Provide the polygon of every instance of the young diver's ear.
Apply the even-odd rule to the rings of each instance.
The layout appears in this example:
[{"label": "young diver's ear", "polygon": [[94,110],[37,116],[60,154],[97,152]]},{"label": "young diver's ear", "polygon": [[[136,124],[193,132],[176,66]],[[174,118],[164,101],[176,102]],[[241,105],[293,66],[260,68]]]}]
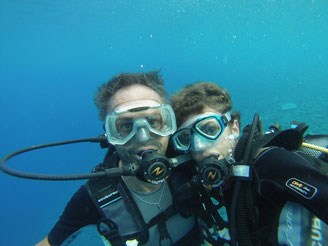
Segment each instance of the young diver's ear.
[{"label": "young diver's ear", "polygon": [[240,136],[240,129],[239,122],[236,120],[235,119],[231,125],[230,124],[231,128],[231,134],[235,135],[237,138]]}]

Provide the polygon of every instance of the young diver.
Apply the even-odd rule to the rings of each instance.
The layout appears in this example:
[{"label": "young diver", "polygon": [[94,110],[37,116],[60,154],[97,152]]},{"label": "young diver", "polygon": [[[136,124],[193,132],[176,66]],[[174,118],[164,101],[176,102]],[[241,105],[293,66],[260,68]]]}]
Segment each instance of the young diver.
[{"label": "young diver", "polygon": [[[177,93],[171,96],[172,106],[176,114],[178,129],[171,139],[175,150],[182,153],[191,153],[195,161],[195,176],[190,182],[188,188],[197,191],[203,202],[203,211],[198,213],[200,230],[202,235],[203,244],[210,245],[328,245],[328,234],[328,164],[313,159],[298,150],[302,140],[302,133],[296,130],[288,130],[260,136],[254,134],[260,127],[255,120],[253,125],[245,128],[244,133],[240,137],[239,122],[240,118],[237,112],[231,112],[232,102],[228,91],[211,82],[199,82],[187,86]],[[250,153],[249,158],[243,153]]]},{"label": "young diver", "polygon": [[[45,245],[61,245],[65,239],[88,225],[97,224],[100,229],[107,226],[110,230],[103,234],[111,245],[125,245],[129,243],[135,245],[139,242],[143,245],[193,245],[198,235],[194,217],[184,213],[177,211],[177,206],[173,206],[174,195],[176,186],[183,181],[183,176],[174,172],[169,178],[163,177],[162,182],[149,182],[143,176],[124,176],[117,178],[103,178],[91,180],[80,188],[70,200],[60,218],[46,238],[37,244],[38,246]],[[94,100],[100,112],[100,117],[104,122],[104,126],[109,143],[114,147],[113,152],[109,151],[102,165],[97,168],[108,167],[127,166],[133,163],[138,163],[146,156],[151,153],[165,154],[168,145],[169,137],[176,129],[175,117],[172,109],[168,102],[162,78],[156,71],[148,73],[132,74],[119,74],[100,87]],[[156,175],[162,175],[163,169],[157,168],[154,171]],[[69,240],[74,241],[74,235]]]}]

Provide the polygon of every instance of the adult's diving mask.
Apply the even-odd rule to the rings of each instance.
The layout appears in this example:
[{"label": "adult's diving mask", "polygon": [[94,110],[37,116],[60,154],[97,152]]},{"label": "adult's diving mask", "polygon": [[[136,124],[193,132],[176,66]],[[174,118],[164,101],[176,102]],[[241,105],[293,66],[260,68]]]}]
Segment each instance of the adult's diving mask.
[{"label": "adult's diving mask", "polygon": [[190,125],[189,123],[188,120],[184,125],[189,125],[186,127],[182,127],[176,131],[171,140],[174,146],[175,150],[182,153],[186,153],[190,151],[192,145],[193,137],[195,133],[203,139],[207,141],[216,141],[220,137],[227,125],[230,120],[231,122],[231,114],[232,113],[228,112],[223,115],[219,115],[211,113],[211,114],[206,113],[202,115],[198,115],[196,119],[191,119]]},{"label": "adult's diving mask", "polygon": [[123,145],[135,136],[140,129],[147,130],[152,133],[162,137],[172,135],[176,130],[176,120],[175,115],[171,106],[167,104],[153,103],[145,102],[147,103],[141,103],[124,107],[120,107],[116,110],[110,113],[106,116],[105,123],[105,129],[107,137],[109,143],[115,145]]}]

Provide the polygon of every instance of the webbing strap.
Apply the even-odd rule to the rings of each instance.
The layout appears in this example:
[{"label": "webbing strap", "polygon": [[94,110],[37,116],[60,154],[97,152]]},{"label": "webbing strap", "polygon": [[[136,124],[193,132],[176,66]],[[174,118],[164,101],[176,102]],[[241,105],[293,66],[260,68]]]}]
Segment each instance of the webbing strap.
[{"label": "webbing strap", "polygon": [[166,221],[167,220],[171,217],[177,213],[177,212],[176,208],[172,205],[169,206],[169,207],[162,212],[157,215],[154,217],[146,224],[146,228],[148,229],[154,226],[162,221]]}]

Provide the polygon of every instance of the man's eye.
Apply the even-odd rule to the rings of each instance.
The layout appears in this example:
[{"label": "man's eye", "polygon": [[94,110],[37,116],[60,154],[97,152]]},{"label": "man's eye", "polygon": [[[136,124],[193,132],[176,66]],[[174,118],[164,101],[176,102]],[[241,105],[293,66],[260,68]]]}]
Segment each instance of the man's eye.
[{"label": "man's eye", "polygon": [[155,129],[161,129],[162,125],[162,120],[160,116],[150,116],[152,117],[148,117],[147,120],[150,126]]},{"label": "man's eye", "polygon": [[133,126],[132,122],[122,122],[117,125],[117,130],[118,128],[119,133],[124,135],[130,133],[133,127]]},{"label": "man's eye", "polygon": [[148,121],[151,126],[155,128],[161,123],[156,119],[149,119]]},{"label": "man's eye", "polygon": [[123,129],[131,129],[132,127],[132,123],[125,123],[121,125],[120,128]]}]

